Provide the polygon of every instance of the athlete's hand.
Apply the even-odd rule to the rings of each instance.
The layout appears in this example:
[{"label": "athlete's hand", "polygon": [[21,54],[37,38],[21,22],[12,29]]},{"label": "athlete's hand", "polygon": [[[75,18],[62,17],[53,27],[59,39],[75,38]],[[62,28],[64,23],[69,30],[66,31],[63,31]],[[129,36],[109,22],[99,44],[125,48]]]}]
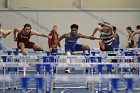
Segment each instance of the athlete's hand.
[{"label": "athlete's hand", "polygon": [[52,36],[48,36],[49,39],[52,39]]},{"label": "athlete's hand", "polygon": [[56,48],[58,46],[56,44],[52,46],[52,48]]}]

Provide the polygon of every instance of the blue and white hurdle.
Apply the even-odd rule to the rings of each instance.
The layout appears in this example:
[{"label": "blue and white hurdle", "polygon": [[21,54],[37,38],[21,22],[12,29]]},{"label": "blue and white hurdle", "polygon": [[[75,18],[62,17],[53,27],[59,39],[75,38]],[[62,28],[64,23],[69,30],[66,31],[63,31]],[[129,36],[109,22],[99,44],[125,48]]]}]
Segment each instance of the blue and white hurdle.
[{"label": "blue and white hurdle", "polygon": [[[113,59],[114,58],[114,59],[139,59],[139,57],[136,57],[136,56],[126,56],[125,54],[124,56],[115,56],[115,57],[114,56],[110,56],[110,57],[107,56],[107,57],[100,57],[99,55],[98,58],[95,56],[88,55],[88,56],[74,56],[72,55],[72,56],[57,56],[55,57],[56,59],[60,59],[63,58],[63,59],[77,59],[80,58],[80,59],[86,60],[87,63],[87,65],[89,61],[88,60],[89,60],[89,57],[90,59],[94,59],[95,58],[95,59],[98,59],[99,58],[98,63],[95,63],[96,65],[94,65],[92,64],[92,66],[91,67],[85,66],[85,67],[92,68],[97,66],[98,67],[98,74],[99,74],[99,76],[102,76],[103,72],[102,72],[103,71],[102,69],[105,66],[108,68],[108,71],[110,75],[113,73],[111,73],[111,70],[113,70],[111,69],[112,67],[116,67],[116,65],[113,64],[111,65],[111,64],[106,64],[104,63],[104,64],[101,64],[102,61],[102,59],[107,59],[108,58],[108,59]],[[42,79],[42,77],[40,78],[39,76],[38,78],[35,79],[37,80],[38,84],[37,85],[39,85],[37,87],[39,87],[37,89],[39,88],[39,90],[38,91],[40,91],[43,90],[40,87],[42,87],[41,83],[40,82],[42,82],[42,80],[44,80],[44,79]],[[139,67],[138,65],[140,65],[135,63],[137,65],[130,64],[126,66],[123,66],[127,64],[121,64],[120,62],[119,64],[121,64],[121,66],[119,65],[119,67],[122,67],[123,68],[123,67],[134,67],[134,66],[137,67],[137,66]],[[49,66],[49,67],[46,67],[46,65],[45,65],[46,63],[43,63],[43,69],[45,67],[45,70],[46,70],[45,73],[46,73],[46,71],[48,71],[48,70],[46,70],[46,69],[52,68],[52,65],[47,65],[47,66]],[[102,89],[101,89],[102,87],[99,86],[99,88],[98,91],[99,93],[102,93]],[[69,66],[70,65],[70,66],[73,66],[78,64],[74,64],[74,63],[72,64],[71,63],[66,65],[66,66]],[[45,60],[47,59],[49,64],[51,64],[49,59],[51,58],[47,57]],[[30,57],[27,56],[25,57],[24,58],[26,59],[26,58],[34,58],[31,55]],[[60,65],[57,65],[57,67],[62,67],[62,66],[65,66],[65,64],[63,65],[61,64]],[[51,72],[49,73],[47,72],[49,76],[50,75],[50,73],[53,73]],[[38,69],[36,72],[39,72],[40,75],[40,73]],[[54,66],[53,67],[55,68],[55,65],[53,64]],[[26,74],[24,75],[25,78]],[[81,64],[82,67],[82,64],[84,64],[84,63]],[[50,70],[53,71],[53,69]],[[130,80],[130,81],[133,81],[133,80]],[[112,93],[112,92],[109,92],[109,93]],[[53,58],[53,56],[51,56]],[[25,63],[27,63],[26,61]],[[80,66],[79,64],[78,66]],[[49,91],[48,93],[50,93]],[[22,58],[22,55],[21,58]],[[47,85],[50,86],[50,85]],[[26,91],[26,88],[25,88]],[[39,92],[36,92],[39,93]],[[112,81],[113,82],[113,80]],[[114,86],[114,87],[116,87]],[[18,57],[18,56],[17,56]],[[88,60],[87,59],[88,59]],[[90,61],[91,61],[91,60]],[[140,62],[140,61],[139,61]],[[31,64],[30,64],[31,65]],[[62,66],[61,66],[62,65]],[[133,65],[133,66],[132,66]],[[37,68],[37,67],[36,67]],[[25,70],[25,69],[24,70]],[[91,72],[92,73],[92,72]],[[133,79],[133,78],[132,78]],[[25,79],[26,80],[26,79]],[[28,80],[28,79],[27,79]],[[129,81],[129,80],[128,80]],[[115,81],[116,82],[116,81]],[[28,84],[28,83],[27,83]],[[131,89],[130,89],[131,90]],[[47,93],[47,92],[46,92]]]},{"label": "blue and white hurdle", "polygon": [[[134,76],[132,75],[123,75],[125,76],[118,75],[114,75],[114,76],[110,74],[111,75],[105,74],[107,75],[103,75],[99,74],[100,75],[90,75],[85,78],[88,80],[92,80],[93,77],[93,82],[94,80],[93,76],[94,78],[95,76],[97,80],[97,78],[99,79],[103,82],[104,80],[108,80],[112,82],[111,87],[110,86],[109,84],[109,88],[108,93],[115,93],[111,91],[116,91],[113,89],[112,88],[116,88],[117,85],[116,82],[117,84],[116,77],[118,81],[118,78],[122,78],[127,80],[128,85],[127,88],[128,86],[127,90],[128,92],[126,93],[132,93],[129,91],[132,91],[132,85],[133,79],[137,78],[135,79],[139,80],[139,75]],[[32,76],[20,77],[22,81],[22,93],[26,93],[28,89],[28,83],[29,79],[34,78],[35,78],[37,86],[36,87],[37,91],[36,89],[36,93],[44,93],[42,92],[43,90],[43,84],[42,84],[45,79],[45,81],[48,80],[49,84],[47,83],[47,88],[46,93],[53,93],[51,92],[50,91],[50,82],[52,82],[55,77],[53,77],[49,75],[49,76],[44,77],[42,76]],[[78,63],[78,65],[84,67],[82,66],[89,67],[99,66],[99,67],[103,65],[106,65],[114,67],[114,64],[108,63],[109,64],[102,63],[98,64],[92,63],[88,63],[82,64]],[[44,65],[49,65],[53,67],[63,67],[67,66],[65,67],[70,66],[68,65],[72,63],[66,64],[57,63],[56,65],[47,63],[47,64]],[[102,87],[103,86],[99,85],[98,93],[102,93]],[[129,67],[124,64],[123,65],[119,63],[115,65],[123,67]],[[134,64],[136,63],[132,63],[129,65],[133,67],[137,65],[139,68],[140,66],[140,65]],[[18,65],[19,64],[19,67],[22,67],[22,65],[25,66],[25,65],[22,64],[18,63],[16,65],[17,67]],[[5,66],[12,66],[13,65],[8,65],[7,63],[0,65],[3,66],[1,65]],[[28,66],[32,65],[31,64],[30,62],[30,64],[26,64],[26,66]],[[77,64],[74,65],[73,63],[73,67],[77,67]],[[15,65],[16,64],[13,64],[14,67]],[[73,77],[72,75],[71,77]],[[63,81],[63,78],[62,79]]]}]

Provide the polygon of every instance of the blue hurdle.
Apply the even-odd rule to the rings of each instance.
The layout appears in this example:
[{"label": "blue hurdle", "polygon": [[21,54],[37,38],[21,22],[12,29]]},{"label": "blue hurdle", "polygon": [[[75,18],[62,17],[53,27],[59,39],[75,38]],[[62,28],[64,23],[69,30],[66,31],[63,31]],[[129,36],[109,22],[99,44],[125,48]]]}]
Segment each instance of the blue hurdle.
[{"label": "blue hurdle", "polygon": [[[53,64],[55,66],[52,66],[52,64],[45,64],[48,63],[57,63],[57,60],[62,57],[57,56],[59,55],[54,56],[48,55],[49,56],[44,56],[42,57],[43,63],[44,64],[38,64],[34,65],[36,66],[36,72],[38,73],[37,75],[43,74],[41,73],[44,72],[44,76],[46,73],[47,75],[52,76],[51,78],[53,78],[53,75],[56,73],[57,65]],[[103,73],[104,75],[103,71],[104,65],[107,69],[107,74],[112,74],[112,68],[114,67],[113,64],[99,64],[103,62],[102,61],[103,57],[98,56],[100,57],[95,56],[94,52],[92,52],[94,56],[88,55],[90,54],[84,54],[86,55],[85,58],[85,62],[87,63],[98,62],[97,65],[94,65],[88,69],[92,69],[92,68],[97,67],[99,76],[102,76]],[[47,81],[42,77],[37,77],[35,78],[36,82],[36,93],[44,92],[43,91],[43,81]],[[117,81],[115,80],[117,79],[113,78],[109,80],[109,85],[111,81],[112,83],[112,87],[109,86],[108,93],[113,93],[114,89],[116,89],[116,91],[117,91],[116,87],[117,85],[116,81],[117,83],[119,80]],[[132,90],[132,86],[133,78],[123,78],[128,82],[127,86],[128,88],[127,93],[130,93]],[[23,83],[23,92],[24,92],[28,90],[28,81],[31,79],[27,77],[23,77],[23,79],[21,80],[25,81],[25,87]],[[134,56],[135,53],[133,52],[127,52],[129,51],[125,52],[123,50],[124,56],[128,56],[129,55]],[[50,93],[50,88],[51,84],[49,83],[47,83],[47,86],[46,93]],[[102,93],[102,86],[103,85],[99,84],[98,91],[98,93]],[[118,58],[122,59],[124,58],[125,60],[125,57],[121,56],[123,57],[116,57],[118,56],[114,57],[114,58]],[[89,73],[90,74],[94,74],[93,71],[94,70],[90,70]],[[140,59],[140,57],[133,57],[130,59],[136,58]],[[6,60],[8,59],[8,58],[7,56],[6,58],[3,59]],[[10,62],[10,57],[9,55],[9,60]],[[73,59],[75,58],[76,60],[76,57],[73,57]],[[50,79],[48,79],[49,81],[47,82],[50,82]],[[64,57],[67,58],[71,58],[69,57]]]}]

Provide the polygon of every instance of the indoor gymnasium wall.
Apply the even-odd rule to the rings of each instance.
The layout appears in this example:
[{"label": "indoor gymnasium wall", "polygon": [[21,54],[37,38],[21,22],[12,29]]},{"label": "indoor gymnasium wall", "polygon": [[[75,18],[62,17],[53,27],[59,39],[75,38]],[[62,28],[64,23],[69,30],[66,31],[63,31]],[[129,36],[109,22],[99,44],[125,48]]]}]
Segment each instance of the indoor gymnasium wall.
[{"label": "indoor gymnasium wall", "polygon": [[[134,31],[136,26],[136,25],[140,24],[140,18],[139,20],[140,12],[140,0],[89,0],[0,0],[0,22],[2,23],[2,27],[5,29],[13,29],[16,27],[22,27],[26,23],[30,23],[34,29],[42,33],[44,33],[49,34],[50,30],[51,30],[53,25],[58,25],[58,33],[61,35],[70,31],[70,25],[74,23],[78,24],[80,26],[79,31],[80,32],[87,35],[91,35],[98,22],[106,21],[111,23],[111,24],[116,26],[118,29],[118,33],[120,36],[120,47],[125,47],[128,35],[125,30],[126,26],[132,26]],[[40,44],[44,49],[48,49],[47,39],[42,37],[32,36],[31,40],[36,42]],[[87,44],[88,45],[92,48],[97,48],[98,46],[98,41],[89,40],[83,39],[79,39],[78,42],[79,43]],[[14,42],[13,41],[13,34],[12,34],[5,39],[3,39],[5,47],[16,47],[16,43]],[[99,37],[99,32],[95,36]],[[64,40],[61,42],[63,46],[64,44]],[[6,2],[7,1],[7,5]]]},{"label": "indoor gymnasium wall", "polygon": [[[124,47],[127,43],[127,39],[128,35],[126,31],[125,32],[126,26],[132,26],[134,30],[136,25],[140,24],[140,18],[139,20],[140,12],[139,10],[126,10],[128,11],[122,10],[114,10],[116,11],[108,10],[98,10],[94,11],[92,10],[88,11],[80,10],[71,10],[67,11],[61,10],[57,11],[53,10],[45,11],[28,10],[13,10],[1,10],[0,13],[0,21],[3,25],[1,26],[5,29],[13,29],[16,27],[24,27],[22,26],[26,23],[30,23],[31,24],[33,29],[39,31],[39,32],[49,34],[50,30],[51,30],[53,25],[58,25],[58,33],[61,35],[70,31],[70,25],[74,23],[78,24],[79,26],[79,32],[80,32],[86,35],[91,35],[98,22],[105,21],[109,22],[113,25],[115,25],[118,29],[118,33],[120,36],[120,47]],[[48,49],[47,39],[43,37],[32,36],[31,40],[36,42],[40,44],[44,49]],[[88,45],[92,48],[97,48],[98,46],[98,41],[93,40],[79,39],[78,42],[79,43],[87,44]],[[3,39],[4,45],[7,47],[16,47],[16,43],[13,40],[13,34],[12,34],[5,39]],[[64,40],[61,43],[63,47],[64,44]],[[94,36],[99,36],[99,33],[98,33]]]},{"label": "indoor gymnasium wall", "polygon": [[0,8],[4,8],[5,6],[5,1],[4,0],[0,0]]},{"label": "indoor gymnasium wall", "polygon": [[24,8],[39,9],[44,9],[48,8],[46,9],[53,8],[71,8],[75,7],[74,3],[75,5],[74,1],[76,1],[77,4],[80,0],[10,0],[10,7],[13,8]]},{"label": "indoor gymnasium wall", "polygon": [[[40,8],[38,9],[43,8],[43,9],[46,8],[72,8],[76,7],[89,8],[140,8],[140,0],[7,0],[9,3],[9,7],[12,8],[27,8],[36,9]],[[0,0],[0,3],[2,2],[2,3],[6,1],[4,0]],[[0,6],[1,7],[2,7],[4,6],[0,4]],[[80,5],[81,3],[82,5],[82,6]]]},{"label": "indoor gymnasium wall", "polygon": [[83,0],[84,2],[84,8],[140,8],[140,0]]}]

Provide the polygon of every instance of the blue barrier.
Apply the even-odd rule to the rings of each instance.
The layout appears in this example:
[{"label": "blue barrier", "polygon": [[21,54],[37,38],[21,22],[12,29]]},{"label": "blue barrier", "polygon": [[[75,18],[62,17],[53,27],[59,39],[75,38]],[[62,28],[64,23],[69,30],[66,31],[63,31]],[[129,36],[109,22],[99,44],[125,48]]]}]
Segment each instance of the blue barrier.
[{"label": "blue barrier", "polygon": [[[49,56],[42,56],[43,62],[42,64],[38,64],[34,65],[36,66],[36,72],[40,74],[42,70],[43,71],[44,71],[49,75],[54,75],[52,74],[56,73],[56,68],[59,64],[59,63],[55,65],[54,65],[57,61],[60,58],[64,56],[58,57],[60,56],[50,56],[50,54],[47,55]],[[86,56],[84,57],[85,58],[87,63],[91,63],[98,62],[98,64],[90,64],[90,74],[93,73],[91,69],[97,67],[98,71],[98,74],[101,75],[103,74],[103,68],[106,67],[107,69],[108,74],[112,74],[112,69],[115,65],[116,67],[119,65],[115,64],[117,65],[111,64],[100,64],[102,61],[103,57],[98,57],[95,56],[95,53],[96,52],[92,52],[92,53],[94,56],[90,56],[89,54],[85,54]],[[44,78],[42,77],[38,77],[34,78],[36,79],[36,90],[37,88],[36,93],[44,92],[43,91],[43,84]],[[112,57],[113,58],[115,59],[117,58],[124,59],[128,58],[125,56],[131,56],[130,60],[131,59],[139,58],[138,59],[140,63],[140,57],[135,57],[134,55],[136,54],[133,52],[123,52],[124,54],[124,56],[119,56],[121,57],[116,56]],[[113,78],[110,80],[108,80],[112,82],[112,86],[113,87],[109,88],[108,93],[115,93],[115,89],[117,92],[117,82],[120,80],[115,78],[113,80]],[[30,78],[26,77],[23,77],[22,80],[22,84],[23,82],[22,86],[23,88],[22,92],[24,93],[26,93],[24,92],[28,90],[28,82]],[[125,80],[128,82],[127,90],[127,93],[130,93],[132,89],[133,79],[131,78],[129,78]],[[6,60],[12,61],[10,60],[12,57],[12,56],[2,56],[4,62],[6,62]],[[50,81],[48,81],[47,84],[47,88],[46,93],[50,93]],[[102,93],[102,86],[100,83],[99,86],[98,93]],[[63,57],[66,58],[70,58],[75,59],[77,58],[78,60],[78,57],[74,57],[74,56],[72,57]],[[104,57],[105,58],[111,58],[111,57]],[[87,55],[89,57],[86,57]],[[112,53],[114,52],[109,52]],[[83,57],[80,57],[82,58],[83,58]],[[27,57],[28,59],[28,56]],[[26,57],[25,58],[26,60]],[[47,63],[49,64],[46,64]],[[138,66],[139,68],[139,65]]]}]

